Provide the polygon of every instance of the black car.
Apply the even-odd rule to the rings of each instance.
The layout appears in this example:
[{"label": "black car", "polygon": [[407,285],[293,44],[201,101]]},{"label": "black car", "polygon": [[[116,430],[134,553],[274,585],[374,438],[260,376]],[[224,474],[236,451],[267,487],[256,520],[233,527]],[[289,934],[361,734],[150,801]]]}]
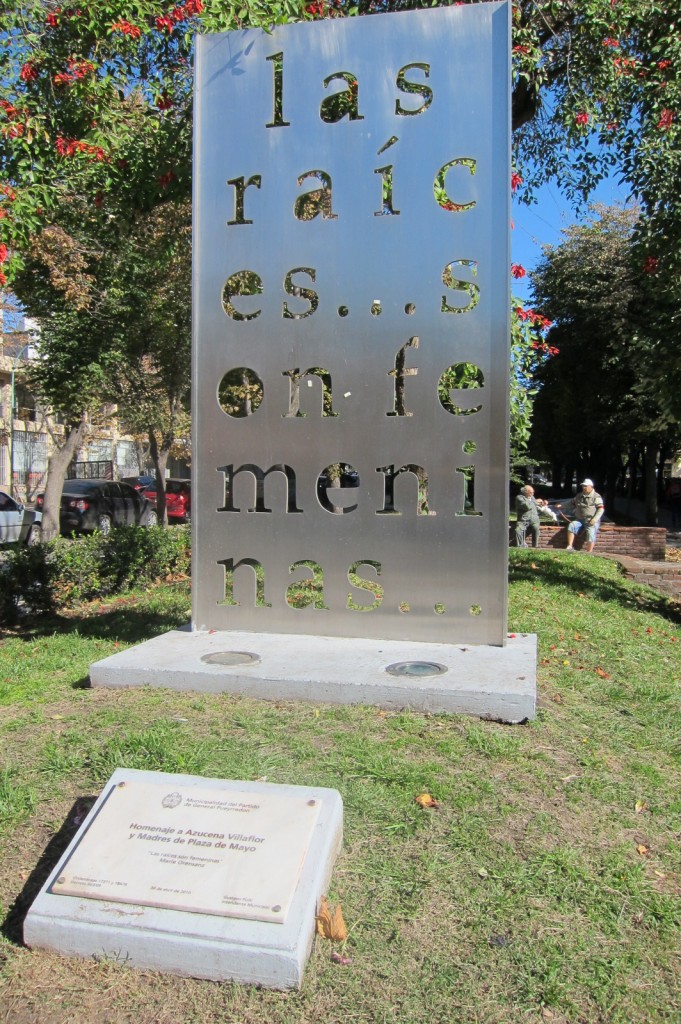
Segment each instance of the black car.
[{"label": "black car", "polygon": [[[107,535],[113,526],[135,525],[145,527],[157,525],[157,514],[154,504],[128,484],[101,479],[77,479],[65,481],[60,502],[60,528],[62,533],[93,531],[98,530]],[[42,493],[37,500],[37,507],[42,509],[43,499]]]}]

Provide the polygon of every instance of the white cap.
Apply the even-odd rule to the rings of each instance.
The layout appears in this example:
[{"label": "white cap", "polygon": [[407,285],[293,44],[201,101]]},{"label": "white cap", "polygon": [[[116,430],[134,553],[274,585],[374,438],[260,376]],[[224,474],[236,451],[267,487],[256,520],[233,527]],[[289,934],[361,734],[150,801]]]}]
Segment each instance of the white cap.
[{"label": "white cap", "polygon": [[594,484],[592,480],[588,478],[586,478],[581,482],[580,486],[589,486],[594,487]]}]

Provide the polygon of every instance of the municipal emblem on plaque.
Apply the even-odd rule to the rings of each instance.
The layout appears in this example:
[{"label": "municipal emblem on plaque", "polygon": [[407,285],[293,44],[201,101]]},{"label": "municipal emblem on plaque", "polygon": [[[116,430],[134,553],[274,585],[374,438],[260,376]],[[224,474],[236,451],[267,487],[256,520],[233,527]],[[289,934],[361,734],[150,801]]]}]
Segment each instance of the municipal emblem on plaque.
[{"label": "municipal emblem on plaque", "polygon": [[162,801],[162,806],[166,808],[174,808],[182,803],[182,797],[179,793],[175,792],[165,796]]}]

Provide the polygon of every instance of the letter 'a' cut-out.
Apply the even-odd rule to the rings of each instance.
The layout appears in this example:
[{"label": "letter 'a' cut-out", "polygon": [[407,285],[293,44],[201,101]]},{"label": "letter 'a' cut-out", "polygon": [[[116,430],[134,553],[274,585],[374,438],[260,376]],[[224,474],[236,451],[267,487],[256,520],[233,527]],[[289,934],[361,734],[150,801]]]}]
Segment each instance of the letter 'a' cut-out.
[{"label": "letter 'a' cut-out", "polygon": [[294,205],[294,215],[298,220],[311,221],[321,214],[322,219],[334,220],[337,216],[332,210],[332,181],[330,175],[321,170],[311,170],[299,176],[297,180],[300,187],[307,178],[318,178],[321,183],[321,187],[307,192],[297,198]]},{"label": "letter 'a' cut-out", "polygon": [[333,82],[345,83],[347,87],[327,97],[322,103],[320,109],[320,116],[323,121],[329,124],[335,124],[347,116],[350,121],[363,120],[363,116],[359,112],[359,84],[357,78],[351,72],[337,72],[324,79],[323,85],[326,89]]}]

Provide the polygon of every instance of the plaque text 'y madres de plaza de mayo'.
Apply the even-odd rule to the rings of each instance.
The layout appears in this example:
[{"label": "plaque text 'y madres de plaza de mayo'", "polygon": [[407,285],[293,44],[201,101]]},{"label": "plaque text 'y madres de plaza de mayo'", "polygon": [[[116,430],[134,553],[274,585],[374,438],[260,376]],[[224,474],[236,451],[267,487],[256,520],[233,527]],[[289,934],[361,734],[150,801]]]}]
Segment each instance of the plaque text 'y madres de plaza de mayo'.
[{"label": "plaque text 'y madres de plaza de mayo'", "polygon": [[197,53],[195,128],[194,363],[194,627],[447,642],[504,643],[506,606],[510,161],[510,5],[491,3],[427,11],[345,19],[201,37]]}]

